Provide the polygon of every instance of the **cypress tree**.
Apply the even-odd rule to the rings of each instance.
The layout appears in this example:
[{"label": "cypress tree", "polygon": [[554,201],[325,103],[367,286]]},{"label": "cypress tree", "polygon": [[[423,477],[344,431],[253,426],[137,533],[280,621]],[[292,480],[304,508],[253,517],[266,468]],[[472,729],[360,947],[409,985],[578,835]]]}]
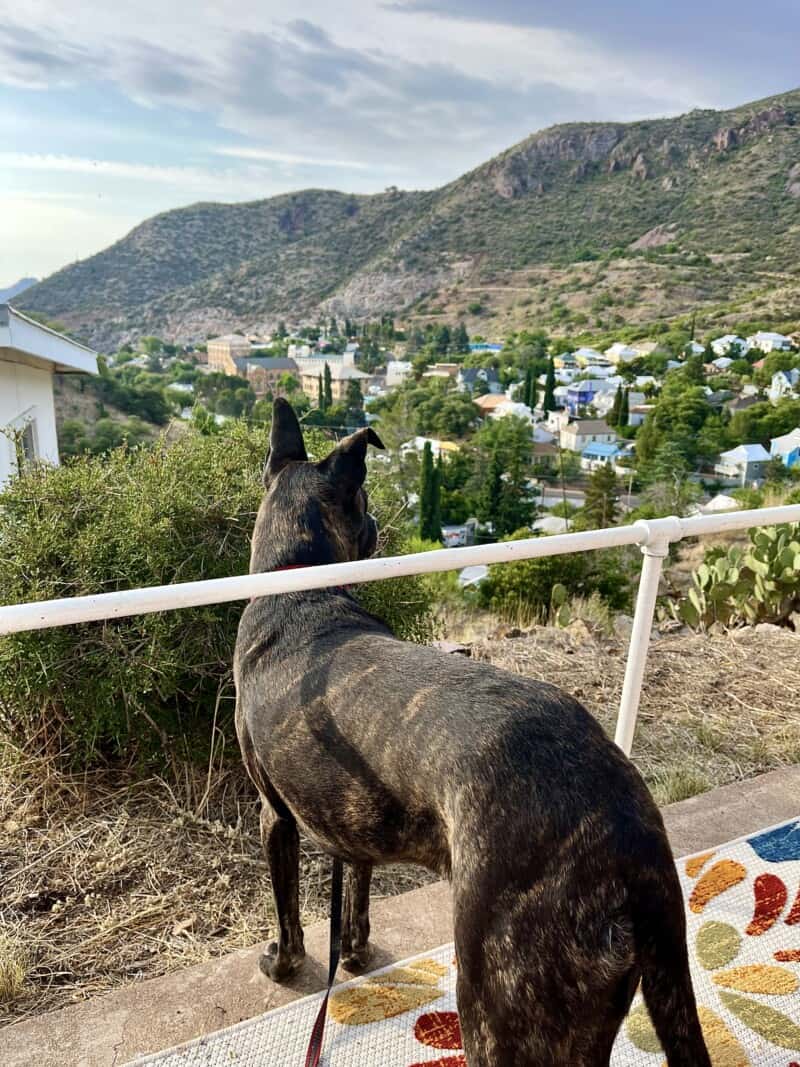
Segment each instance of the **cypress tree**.
[{"label": "cypress tree", "polygon": [[426,441],[423,449],[419,493],[419,529],[421,538],[428,540],[437,539],[431,535],[434,515],[435,474],[431,443]]},{"label": "cypress tree", "polygon": [[609,426],[616,426],[620,425],[621,414],[623,398],[623,389],[620,385],[615,392],[613,406],[606,420]]},{"label": "cypress tree", "polygon": [[544,390],[544,395],[542,407],[545,414],[552,411],[556,410],[557,407],[554,394],[555,388],[555,369],[552,355],[549,360]]},{"label": "cypress tree", "polygon": [[535,370],[532,365],[528,366],[526,374],[523,401],[532,411],[536,406],[538,395],[538,390]]},{"label": "cypress tree", "polygon": [[328,363],[325,361],[324,368],[324,410],[327,411],[333,404],[331,371]]},{"label": "cypress tree", "polygon": [[443,460],[440,452],[433,473],[433,485],[428,539],[442,542],[442,524],[441,495],[443,476]]},{"label": "cypress tree", "polygon": [[626,388],[621,400],[619,415],[617,423],[617,427],[624,427],[629,424],[630,410],[630,389]]}]

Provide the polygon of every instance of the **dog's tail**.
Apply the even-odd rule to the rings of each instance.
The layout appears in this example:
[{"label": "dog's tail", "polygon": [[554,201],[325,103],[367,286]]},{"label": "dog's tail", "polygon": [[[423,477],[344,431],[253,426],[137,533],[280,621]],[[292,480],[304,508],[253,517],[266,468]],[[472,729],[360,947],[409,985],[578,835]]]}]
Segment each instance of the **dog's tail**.
[{"label": "dog's tail", "polygon": [[683,899],[677,874],[665,839],[666,862],[658,864],[649,877],[641,874],[630,888],[633,917],[635,952],[642,975],[642,991],[645,1003],[670,1067],[712,1067],[702,1032],[690,975]]}]

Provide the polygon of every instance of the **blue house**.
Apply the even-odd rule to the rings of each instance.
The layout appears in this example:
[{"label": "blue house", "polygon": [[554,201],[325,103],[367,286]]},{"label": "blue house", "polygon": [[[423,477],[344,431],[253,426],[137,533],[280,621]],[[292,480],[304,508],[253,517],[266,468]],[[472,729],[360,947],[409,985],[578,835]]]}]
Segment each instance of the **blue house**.
[{"label": "blue house", "polygon": [[609,386],[608,380],[596,378],[590,378],[577,381],[568,386],[566,398],[566,405],[571,415],[577,418],[581,408],[586,408],[594,402],[596,395],[601,392],[615,391],[616,385]]},{"label": "blue house", "polygon": [[770,455],[773,458],[780,458],[786,467],[791,468],[800,465],[800,428],[796,428],[789,433],[771,440]]},{"label": "blue house", "polygon": [[612,465],[616,463],[621,454],[621,450],[618,444],[612,443],[592,442],[584,448],[581,454],[581,468],[590,471],[595,470],[599,467],[610,464]]},{"label": "blue house", "polygon": [[470,343],[469,348],[470,352],[489,352],[498,353],[503,350],[503,345],[498,343],[492,343],[483,342],[479,343]]}]

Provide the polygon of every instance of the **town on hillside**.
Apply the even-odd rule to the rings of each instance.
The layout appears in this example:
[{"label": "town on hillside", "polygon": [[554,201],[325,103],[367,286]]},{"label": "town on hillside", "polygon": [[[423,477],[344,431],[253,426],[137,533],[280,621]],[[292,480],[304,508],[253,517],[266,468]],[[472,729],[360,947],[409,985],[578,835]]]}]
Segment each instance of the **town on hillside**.
[{"label": "town on hillside", "polygon": [[[100,359],[97,376],[56,375],[55,413],[61,457],[147,443],[163,429],[172,434],[189,425],[211,434],[232,420],[268,423],[274,397],[287,397],[306,425],[336,438],[362,425],[375,425],[389,449],[381,460],[402,494],[407,512],[423,540],[455,546],[527,532],[544,535],[663,514],[734,509],[798,491],[800,484],[800,335],[759,328],[743,336],[729,333],[700,341],[680,329],[637,340],[615,340],[602,347],[572,346],[542,332],[522,331],[497,341],[469,335],[463,324],[399,327],[389,315],[376,322],[329,321],[288,326],[281,322],[268,334],[233,333],[182,347],[148,336]],[[37,442],[53,439],[57,429],[27,424],[23,444],[34,457]],[[3,423],[14,426],[25,413],[2,412]],[[7,307],[5,314],[36,327],[35,321]],[[10,365],[0,362],[0,373],[8,376]]]}]

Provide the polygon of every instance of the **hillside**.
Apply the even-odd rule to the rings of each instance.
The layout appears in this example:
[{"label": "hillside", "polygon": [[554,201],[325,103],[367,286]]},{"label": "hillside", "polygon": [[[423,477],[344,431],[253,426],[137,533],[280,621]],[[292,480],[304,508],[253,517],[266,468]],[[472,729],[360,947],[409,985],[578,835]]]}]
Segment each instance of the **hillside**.
[{"label": "hillside", "polygon": [[[242,205],[199,204],[150,218],[109,249],[59,272],[25,293],[18,306],[57,318],[95,345],[105,347],[147,332],[182,341],[236,328],[256,328],[325,311],[362,318],[388,312],[481,318],[485,332],[527,323],[573,329],[650,321],[698,308],[712,319],[756,314],[782,319],[800,317],[800,274],[795,262],[800,236],[800,98],[799,90],[727,111],[694,111],[681,117],[628,123],[578,123],[556,126],[533,135],[445,187],[427,192],[388,191],[369,197],[312,189]],[[582,289],[592,292],[589,300],[571,298]]]},{"label": "hillside", "polygon": [[20,295],[27,289],[31,287],[37,283],[38,279],[31,277],[26,277],[19,280],[12,285],[4,289],[0,288],[0,303],[7,302]]}]

